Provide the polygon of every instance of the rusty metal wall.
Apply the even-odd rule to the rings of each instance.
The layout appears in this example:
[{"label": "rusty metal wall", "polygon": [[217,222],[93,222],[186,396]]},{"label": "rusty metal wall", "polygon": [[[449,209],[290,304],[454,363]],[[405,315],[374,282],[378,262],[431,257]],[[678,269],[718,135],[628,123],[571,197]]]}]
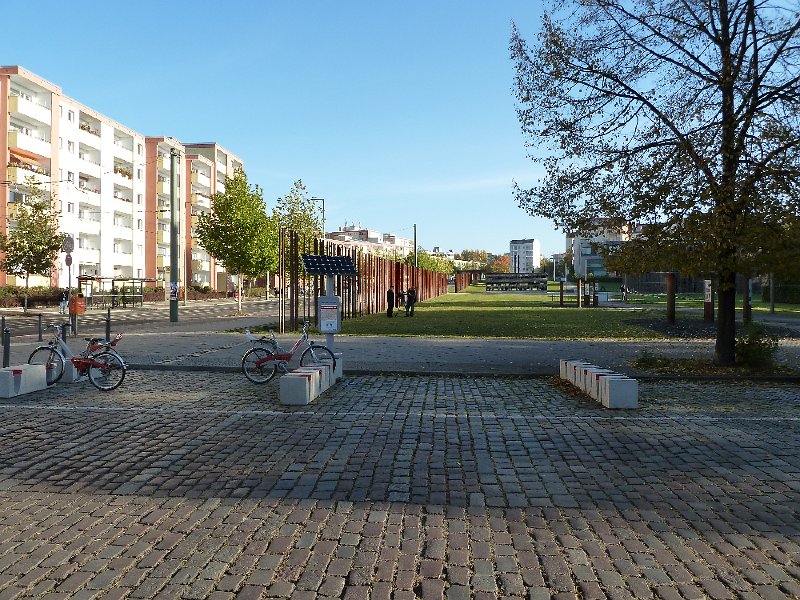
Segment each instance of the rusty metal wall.
[{"label": "rusty metal wall", "polygon": [[334,276],[334,294],[341,298],[343,320],[386,311],[386,291],[390,285],[397,291],[415,287],[417,292],[417,301],[424,301],[448,293],[448,278],[446,274],[434,272],[367,253],[357,248],[331,240],[304,237],[292,230],[281,230],[279,246],[279,271],[281,299],[279,312],[280,332],[297,331],[305,319],[317,324],[316,297],[326,294],[324,276],[308,276],[303,272],[300,255],[306,253],[320,255],[351,256],[359,275],[354,277]]}]

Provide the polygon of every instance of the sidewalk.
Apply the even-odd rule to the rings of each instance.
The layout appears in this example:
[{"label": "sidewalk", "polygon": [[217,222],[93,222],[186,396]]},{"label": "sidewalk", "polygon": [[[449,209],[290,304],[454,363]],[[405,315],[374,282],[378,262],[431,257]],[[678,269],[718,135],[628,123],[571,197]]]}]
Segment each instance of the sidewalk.
[{"label": "sidewalk", "polygon": [[[335,351],[344,353],[346,370],[351,373],[406,373],[541,376],[557,374],[559,358],[582,359],[635,377],[647,375],[628,364],[644,352],[683,358],[710,358],[713,354],[714,340],[627,341],[609,340],[577,341],[571,340],[487,339],[335,335],[334,340]],[[229,331],[276,322],[276,301],[249,301],[244,304],[249,316],[234,316],[236,304],[230,300],[217,302],[189,302],[188,307],[180,306],[178,323],[170,323],[168,304],[148,306],[139,313],[112,312],[112,331],[122,331],[126,334],[118,349],[131,368],[204,369],[211,371],[234,371],[239,369],[242,355],[250,345],[244,336]],[[69,342],[74,348],[83,348],[83,336],[105,336],[104,314],[96,316],[93,325],[79,324],[79,337],[70,337]],[[11,363],[25,362],[32,349],[38,345],[34,336],[29,335],[12,340]],[[778,360],[794,366],[800,364],[800,338],[781,340]],[[281,345],[289,349],[297,339],[297,334],[278,335]],[[326,335],[312,334],[311,339],[326,344]],[[790,320],[790,327],[800,325]]]}]

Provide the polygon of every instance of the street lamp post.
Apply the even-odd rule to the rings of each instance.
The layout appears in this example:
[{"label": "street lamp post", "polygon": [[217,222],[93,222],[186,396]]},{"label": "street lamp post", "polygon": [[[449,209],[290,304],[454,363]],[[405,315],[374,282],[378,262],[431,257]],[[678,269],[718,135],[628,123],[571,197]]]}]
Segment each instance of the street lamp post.
[{"label": "street lamp post", "polygon": [[322,198],[313,197],[309,199],[312,201],[320,201],[322,205],[322,228],[323,240],[326,236],[326,232],[325,211],[325,200],[326,199]]}]

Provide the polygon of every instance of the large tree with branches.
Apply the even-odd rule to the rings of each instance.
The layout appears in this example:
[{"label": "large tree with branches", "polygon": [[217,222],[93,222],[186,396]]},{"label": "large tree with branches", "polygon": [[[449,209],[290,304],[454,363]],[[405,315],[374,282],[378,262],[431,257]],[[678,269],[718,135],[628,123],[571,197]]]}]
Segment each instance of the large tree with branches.
[{"label": "large tree with branches", "polygon": [[799,191],[800,175],[800,3],[794,0],[550,0],[536,42],[528,43],[514,25],[510,49],[516,66],[516,89],[519,120],[544,174],[533,188],[515,190],[519,204],[532,214],[551,218],[561,229],[588,234],[602,221],[603,227],[640,225],[640,234],[609,257],[610,267],[625,271],[671,270],[717,278],[719,293],[715,361],[727,365],[735,361],[735,285],[737,273],[797,272],[800,261]]}]

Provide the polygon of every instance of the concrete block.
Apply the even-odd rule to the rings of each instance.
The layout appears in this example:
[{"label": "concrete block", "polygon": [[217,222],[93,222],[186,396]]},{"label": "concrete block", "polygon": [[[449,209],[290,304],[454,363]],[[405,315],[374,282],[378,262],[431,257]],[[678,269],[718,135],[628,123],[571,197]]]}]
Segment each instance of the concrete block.
[{"label": "concrete block", "polygon": [[568,381],[579,388],[580,386],[579,382],[582,375],[582,368],[585,366],[593,366],[592,364],[585,361],[569,361],[569,366]]},{"label": "concrete block", "polygon": [[69,359],[65,359],[64,371],[60,380],[59,379],[59,383],[73,383],[85,380],[86,376],[80,374],[77,369]]},{"label": "concrete block", "polygon": [[323,365],[301,366],[293,372],[298,373],[310,373],[312,376],[312,385],[311,398],[312,400],[318,396],[327,389],[327,374],[328,368]]},{"label": "concrete block", "polygon": [[601,401],[604,407],[615,409],[629,409],[638,407],[638,380],[622,376],[616,377],[613,376],[603,377],[603,392]]},{"label": "concrete block", "polygon": [[584,392],[597,401],[599,394],[597,389],[600,378],[605,375],[615,374],[614,372],[608,369],[598,368],[591,368],[586,376],[583,383],[584,387]]},{"label": "concrete block", "polygon": [[579,371],[574,384],[578,388],[585,393],[588,393],[588,384],[592,377],[593,372],[596,370],[600,370],[602,368],[592,364],[584,364]]},{"label": "concrete block", "polygon": [[48,388],[47,387],[45,366],[40,364],[23,364],[0,369],[0,397],[4,398],[8,398]]},{"label": "concrete block", "polygon": [[334,372],[334,377],[333,381],[337,382],[343,378],[343,354],[334,352],[334,356],[336,360],[336,364]]},{"label": "concrete block", "polygon": [[306,405],[310,403],[313,384],[313,375],[310,373],[303,373],[291,372],[283,375],[280,379],[279,390],[279,397],[281,404],[290,405]]}]

